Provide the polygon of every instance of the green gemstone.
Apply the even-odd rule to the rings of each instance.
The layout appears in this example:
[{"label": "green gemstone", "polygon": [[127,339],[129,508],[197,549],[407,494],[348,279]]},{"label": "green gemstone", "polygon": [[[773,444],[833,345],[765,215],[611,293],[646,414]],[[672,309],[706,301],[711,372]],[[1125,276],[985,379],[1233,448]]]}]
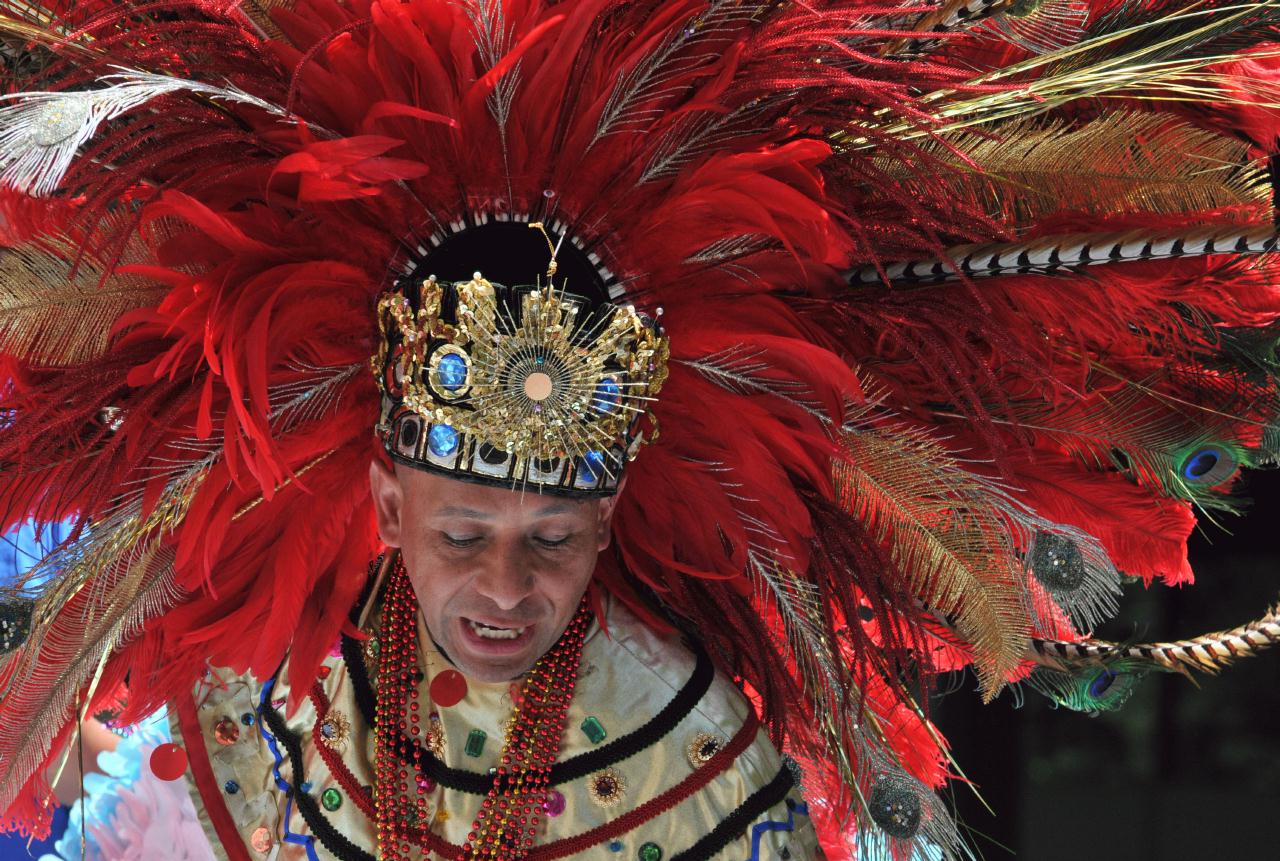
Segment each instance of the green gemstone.
[{"label": "green gemstone", "polygon": [[487,738],[487,734],[483,731],[478,729],[474,729],[469,732],[465,745],[464,751],[469,756],[478,758],[482,754]]},{"label": "green gemstone", "polygon": [[342,796],[338,789],[332,787],[325,790],[321,796],[321,803],[325,810],[332,812],[337,810],[342,806],[343,800]]},{"label": "green gemstone", "polygon": [[640,861],[660,861],[663,854],[661,849],[656,843],[650,842],[646,842],[640,848],[638,854]]},{"label": "green gemstone", "polygon": [[598,719],[593,716],[588,716],[581,725],[581,728],[584,733],[593,744],[598,744],[607,737],[606,731]]}]

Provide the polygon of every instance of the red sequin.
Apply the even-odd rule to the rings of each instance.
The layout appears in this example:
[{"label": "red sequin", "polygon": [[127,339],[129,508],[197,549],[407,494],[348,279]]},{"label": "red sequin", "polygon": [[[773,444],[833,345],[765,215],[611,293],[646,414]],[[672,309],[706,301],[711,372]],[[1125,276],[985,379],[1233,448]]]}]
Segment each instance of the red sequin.
[{"label": "red sequin", "polygon": [[177,744],[169,743],[159,745],[153,750],[150,759],[150,767],[155,776],[164,781],[173,781],[182,778],[187,768],[188,758],[186,750]]},{"label": "red sequin", "polygon": [[466,695],[468,687],[465,677],[459,672],[455,670],[444,670],[433,678],[430,685],[430,697],[435,704],[446,708],[454,706],[462,700]]}]

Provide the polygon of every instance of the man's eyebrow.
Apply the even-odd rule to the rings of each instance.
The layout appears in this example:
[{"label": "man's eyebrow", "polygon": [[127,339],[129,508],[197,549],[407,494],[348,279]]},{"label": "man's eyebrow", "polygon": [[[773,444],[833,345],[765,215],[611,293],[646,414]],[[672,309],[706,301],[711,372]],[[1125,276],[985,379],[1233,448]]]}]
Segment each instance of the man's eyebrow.
[{"label": "man's eyebrow", "polygon": [[478,510],[454,506],[448,506],[437,511],[434,516],[441,517],[458,517],[483,520],[489,520],[493,519],[491,514]]}]

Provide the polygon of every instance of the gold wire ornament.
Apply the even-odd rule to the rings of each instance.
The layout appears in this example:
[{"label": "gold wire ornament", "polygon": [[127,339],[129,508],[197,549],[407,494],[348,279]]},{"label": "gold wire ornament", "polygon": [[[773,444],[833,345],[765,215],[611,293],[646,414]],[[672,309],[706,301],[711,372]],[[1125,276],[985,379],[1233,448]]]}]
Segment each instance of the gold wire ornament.
[{"label": "gold wire ornament", "polygon": [[588,781],[588,792],[593,802],[602,807],[607,808],[615,806],[623,800],[626,790],[626,781],[622,774],[612,768],[607,768],[591,776]]},{"label": "gold wire ornament", "polygon": [[[477,461],[488,454],[488,461],[514,459],[515,467],[503,475],[537,484],[563,484],[574,479],[573,464],[587,458],[612,479],[641,443],[635,432],[666,379],[669,345],[656,323],[629,305],[589,307],[587,301],[548,284],[530,288],[498,288],[477,272],[470,280],[446,285],[432,276],[419,283],[416,304],[402,290],[384,295],[377,306],[382,338],[373,366],[384,400],[381,430],[392,454],[446,468],[496,476]],[[444,462],[430,461],[425,450],[443,434],[450,444],[431,449]]]}]

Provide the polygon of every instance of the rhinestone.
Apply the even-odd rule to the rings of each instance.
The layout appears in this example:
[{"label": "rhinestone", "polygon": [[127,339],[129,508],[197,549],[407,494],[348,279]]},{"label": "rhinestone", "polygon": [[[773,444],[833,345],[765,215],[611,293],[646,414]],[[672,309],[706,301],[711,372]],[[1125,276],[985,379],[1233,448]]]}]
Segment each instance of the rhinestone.
[{"label": "rhinestone", "polygon": [[433,426],[428,435],[428,449],[438,457],[445,457],[455,452],[459,444],[459,435],[453,428],[442,424],[438,424]]},{"label": "rhinestone", "polygon": [[300,791],[304,794],[309,794],[312,788],[312,783],[309,781],[305,781],[299,787]]},{"label": "rhinestone", "polygon": [[588,716],[581,725],[581,729],[583,732],[593,744],[598,744],[607,737],[607,733],[599,720],[594,716]]},{"label": "rhinestone", "polygon": [[553,789],[548,792],[543,806],[544,810],[549,817],[557,817],[564,813],[567,803],[564,795],[557,790]]},{"label": "rhinestone", "polygon": [[228,780],[224,785],[224,789],[226,793],[232,795],[237,794],[240,790],[240,785],[234,780]]},{"label": "rhinestone", "polygon": [[321,796],[321,803],[325,810],[331,812],[338,810],[342,806],[343,800],[342,794],[336,788],[330,787],[325,790]]},{"label": "rhinestone", "polygon": [[255,722],[255,715],[251,712],[246,712],[241,715],[240,721],[245,726],[253,726]]},{"label": "rhinestone", "polygon": [[610,414],[617,410],[621,401],[621,389],[617,381],[611,378],[605,378],[597,386],[592,402],[592,407],[595,412],[603,414]]},{"label": "rhinestone", "polygon": [[579,483],[595,484],[603,476],[605,459],[604,454],[597,451],[590,451],[582,457],[577,476]]},{"label": "rhinestone", "polygon": [[447,353],[440,358],[437,364],[437,374],[442,388],[450,392],[454,392],[464,387],[466,382],[468,369],[466,360],[460,355],[456,353]]},{"label": "rhinestone", "polygon": [[475,758],[480,757],[483,752],[487,738],[487,734],[482,730],[476,729],[472,729],[469,733],[465,744],[464,751],[468,756]]},{"label": "rhinestone", "polygon": [[638,854],[639,861],[661,861],[663,854],[661,849],[655,842],[646,842],[640,848]]},{"label": "rhinestone", "polygon": [[235,720],[229,717],[222,717],[215,724],[213,730],[214,738],[219,745],[226,746],[234,744],[238,741],[240,734],[240,730]]},{"label": "rhinestone", "polygon": [[620,840],[614,840],[609,844],[609,848],[611,852],[617,853],[623,851],[624,845]]}]

